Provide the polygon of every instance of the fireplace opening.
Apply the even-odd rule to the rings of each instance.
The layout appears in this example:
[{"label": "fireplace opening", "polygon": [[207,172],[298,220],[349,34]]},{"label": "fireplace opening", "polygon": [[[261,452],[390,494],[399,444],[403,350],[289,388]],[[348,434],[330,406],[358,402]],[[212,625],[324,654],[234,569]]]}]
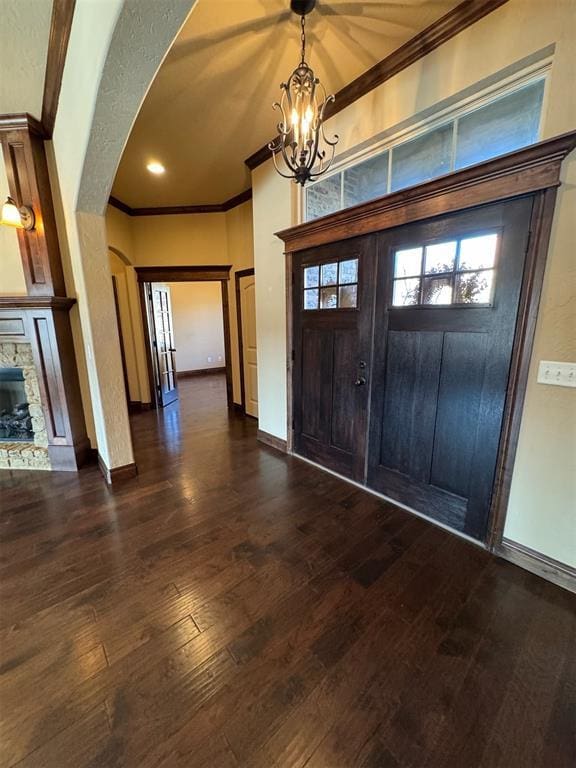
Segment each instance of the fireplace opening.
[{"label": "fireplace opening", "polygon": [[9,368],[0,368],[0,441],[34,441],[34,435],[25,386],[25,381],[22,368]]}]

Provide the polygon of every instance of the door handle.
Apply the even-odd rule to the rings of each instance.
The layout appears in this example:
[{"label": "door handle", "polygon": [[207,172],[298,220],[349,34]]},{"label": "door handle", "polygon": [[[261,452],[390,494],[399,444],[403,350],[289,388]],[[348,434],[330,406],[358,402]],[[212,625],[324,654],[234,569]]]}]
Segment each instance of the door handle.
[{"label": "door handle", "polygon": [[358,376],[358,378],[354,381],[355,386],[362,386],[366,384],[366,378],[363,376]]}]

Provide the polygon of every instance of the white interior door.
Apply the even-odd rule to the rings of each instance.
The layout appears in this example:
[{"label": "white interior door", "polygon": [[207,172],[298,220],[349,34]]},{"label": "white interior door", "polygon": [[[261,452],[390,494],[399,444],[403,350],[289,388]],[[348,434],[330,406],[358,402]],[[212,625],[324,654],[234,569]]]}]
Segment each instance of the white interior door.
[{"label": "white interior door", "polygon": [[240,279],[240,291],[242,326],[243,357],[245,392],[245,410],[247,414],[257,418],[258,414],[257,354],[256,337],[255,292],[255,277],[251,275]]}]

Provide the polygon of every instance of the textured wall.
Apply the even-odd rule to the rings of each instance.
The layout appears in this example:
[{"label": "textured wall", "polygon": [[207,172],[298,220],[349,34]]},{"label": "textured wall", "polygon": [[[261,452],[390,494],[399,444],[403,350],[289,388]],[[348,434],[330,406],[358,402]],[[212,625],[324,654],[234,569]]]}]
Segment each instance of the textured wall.
[{"label": "textured wall", "polygon": [[[0,225],[0,295],[26,295],[26,284],[20,254],[16,229]],[[0,150],[0,206],[3,204],[9,193],[3,154]]]},{"label": "textured wall", "polygon": [[132,124],[151,81],[195,0],[109,0],[105,3],[80,0],[76,5],[53,140],[54,152],[66,226],[67,248],[76,291],[98,450],[109,468],[130,464],[133,458],[119,347],[109,342],[118,334],[113,300],[104,214],[115,171]]}]

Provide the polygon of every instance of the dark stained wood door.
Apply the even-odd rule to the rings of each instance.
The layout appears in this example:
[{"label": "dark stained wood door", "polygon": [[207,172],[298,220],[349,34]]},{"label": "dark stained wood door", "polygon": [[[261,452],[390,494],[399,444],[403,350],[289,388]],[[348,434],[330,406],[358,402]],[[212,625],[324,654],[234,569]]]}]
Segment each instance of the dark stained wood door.
[{"label": "dark stained wood door", "polygon": [[485,538],[499,445],[532,203],[530,197],[395,229],[380,235],[376,300],[368,468],[368,486],[479,540]]},{"label": "dark stained wood door", "polygon": [[364,480],[365,468],[373,296],[373,279],[376,256],[376,237],[371,235],[303,252],[295,257],[293,274],[294,360],[294,447],[296,452],[356,480]]},{"label": "dark stained wood door", "polygon": [[152,346],[154,375],[158,406],[163,407],[177,400],[178,396],[175,361],[175,346],[169,286],[157,283],[150,283],[150,289]]}]

